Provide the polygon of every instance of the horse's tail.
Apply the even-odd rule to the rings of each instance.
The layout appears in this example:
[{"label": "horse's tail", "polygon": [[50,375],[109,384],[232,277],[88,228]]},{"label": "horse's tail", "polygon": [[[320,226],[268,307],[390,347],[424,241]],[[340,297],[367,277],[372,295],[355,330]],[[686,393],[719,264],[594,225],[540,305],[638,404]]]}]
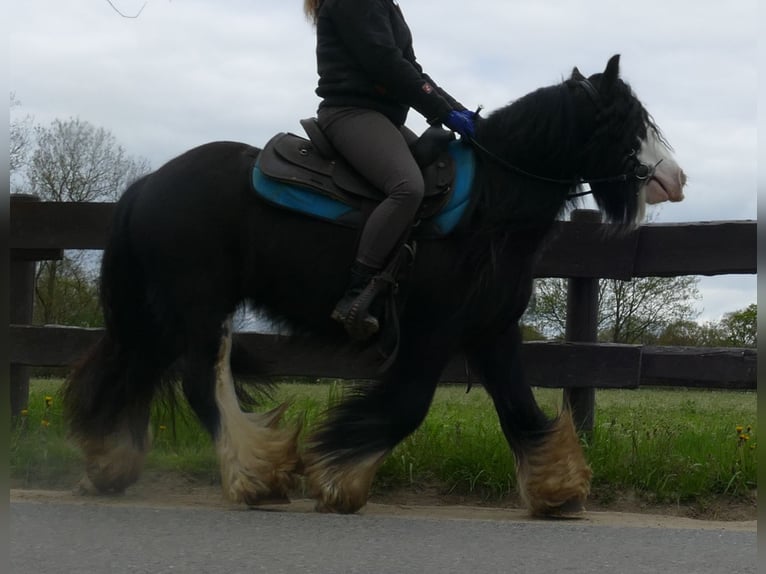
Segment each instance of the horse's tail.
[{"label": "horse's tail", "polygon": [[133,207],[146,179],[142,178],[130,185],[116,204],[110,232],[103,255],[100,280],[100,299],[105,325],[103,336],[76,366],[64,385],[63,394],[64,409],[72,433],[82,444],[118,431],[123,432],[129,429],[134,441],[143,443],[146,437],[149,406],[156,389],[160,384],[162,374],[157,361],[157,350],[151,340],[153,336],[152,321],[142,267],[131,247],[128,230]]}]

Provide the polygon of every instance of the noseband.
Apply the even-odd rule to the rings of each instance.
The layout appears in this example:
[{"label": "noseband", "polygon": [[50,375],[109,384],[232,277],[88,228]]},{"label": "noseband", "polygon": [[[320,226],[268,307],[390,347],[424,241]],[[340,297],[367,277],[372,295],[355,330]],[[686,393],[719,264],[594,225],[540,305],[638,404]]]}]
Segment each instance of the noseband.
[{"label": "noseband", "polygon": [[[550,183],[563,184],[578,187],[584,184],[589,184],[624,182],[633,179],[640,181],[650,180],[653,176],[662,159],[653,165],[645,164],[637,159],[637,150],[632,150],[625,159],[635,158],[636,166],[633,170],[617,175],[599,178],[589,178],[561,179],[551,178],[528,172],[504,160],[477,142],[475,138],[471,137],[467,140],[477,149],[496,163],[509,170],[529,178]],[[597,109],[601,109],[601,101],[599,92],[587,78],[577,80],[577,86],[582,88]],[[568,198],[574,198],[591,194],[593,190],[569,194]]]}]

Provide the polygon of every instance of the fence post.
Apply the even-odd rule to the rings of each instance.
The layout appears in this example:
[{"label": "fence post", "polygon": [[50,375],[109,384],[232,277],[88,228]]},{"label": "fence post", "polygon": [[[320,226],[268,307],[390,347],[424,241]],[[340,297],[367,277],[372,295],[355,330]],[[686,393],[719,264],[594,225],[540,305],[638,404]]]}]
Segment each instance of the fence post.
[{"label": "fence post", "polygon": [[[11,249],[9,297],[10,301],[9,317],[11,324],[27,325],[32,324],[34,304],[34,288],[36,264],[34,260],[27,259],[18,253]],[[22,409],[28,407],[30,368],[26,366],[12,364],[9,371],[10,379],[10,396],[11,416],[12,420],[20,414]],[[25,194],[10,194],[10,203],[21,202],[40,201],[37,196]]]},{"label": "fence post", "polygon": [[[566,327],[565,336],[566,341],[579,342],[597,342],[598,327],[598,300],[599,282],[597,278],[572,278],[568,280]],[[590,387],[564,388],[564,403],[570,405],[576,428],[580,431],[592,431],[594,427],[595,411],[595,388]],[[596,210],[576,210],[572,213],[571,221],[576,222],[601,223],[601,213]]]}]

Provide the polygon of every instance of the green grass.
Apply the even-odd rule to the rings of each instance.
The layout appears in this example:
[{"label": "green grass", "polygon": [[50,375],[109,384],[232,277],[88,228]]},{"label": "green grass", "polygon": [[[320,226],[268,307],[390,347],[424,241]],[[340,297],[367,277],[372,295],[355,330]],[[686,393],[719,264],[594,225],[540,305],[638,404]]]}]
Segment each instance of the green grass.
[{"label": "green grass", "polygon": [[594,471],[594,489],[605,499],[618,488],[629,488],[659,502],[691,502],[707,496],[744,497],[756,488],[757,464],[756,411],[756,394],[676,390],[641,390],[632,392],[599,393],[597,424],[592,436],[587,439],[587,455]]},{"label": "green grass", "polygon": [[[712,498],[741,499],[750,496],[756,487],[757,445],[756,392],[641,389],[637,391],[598,391],[595,432],[583,437],[586,455],[594,471],[592,495],[606,502],[622,493],[636,493],[641,499],[653,502],[694,503]],[[379,471],[374,488],[379,492],[397,488],[435,487],[444,492],[475,495],[487,500],[499,501],[515,490],[514,463],[489,398],[480,387],[466,394],[464,387],[439,388],[430,412],[420,429],[398,446]],[[28,409],[13,431],[11,450],[11,477],[17,485],[55,487],[72,485],[82,471],[81,456],[67,441],[61,412],[58,381],[34,380]],[[181,473],[194,480],[212,483],[218,481],[218,469],[211,441],[183,402],[175,410],[156,405],[152,418],[154,442],[146,467],[156,471]],[[287,423],[301,421],[310,429],[330,404],[342,397],[343,386],[336,383],[315,384],[282,384],[272,402],[293,401],[286,417]],[[544,410],[554,414],[561,400],[561,391],[540,389],[535,392]]]}]

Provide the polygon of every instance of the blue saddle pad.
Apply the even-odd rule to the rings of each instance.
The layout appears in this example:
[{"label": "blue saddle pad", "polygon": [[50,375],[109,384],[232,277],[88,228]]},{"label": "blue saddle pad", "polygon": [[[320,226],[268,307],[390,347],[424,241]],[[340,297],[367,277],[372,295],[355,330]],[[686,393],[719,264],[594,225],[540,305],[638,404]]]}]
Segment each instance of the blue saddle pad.
[{"label": "blue saddle pad", "polygon": [[[319,193],[309,188],[293,185],[272,179],[264,175],[256,161],[252,173],[252,184],[256,193],[270,203],[317,218],[342,225],[353,226],[361,223],[361,213],[354,207]],[[443,209],[429,220],[429,234],[445,235],[453,231],[461,219],[468,205],[475,171],[475,158],[472,149],[459,141],[449,143],[448,151],[455,162],[455,176],[452,196]]]}]

